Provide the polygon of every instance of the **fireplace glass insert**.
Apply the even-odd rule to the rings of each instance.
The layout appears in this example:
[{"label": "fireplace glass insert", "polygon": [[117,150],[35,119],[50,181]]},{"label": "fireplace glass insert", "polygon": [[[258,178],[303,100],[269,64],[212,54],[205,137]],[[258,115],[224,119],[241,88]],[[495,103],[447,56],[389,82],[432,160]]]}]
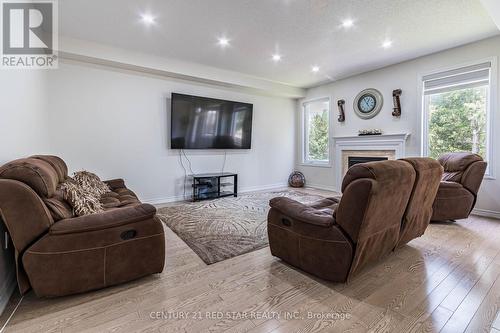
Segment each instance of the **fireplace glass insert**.
[{"label": "fireplace glass insert", "polygon": [[388,159],[387,157],[375,157],[355,156],[349,156],[348,159],[348,168],[349,168],[357,164],[362,163],[377,161],[389,160]]}]

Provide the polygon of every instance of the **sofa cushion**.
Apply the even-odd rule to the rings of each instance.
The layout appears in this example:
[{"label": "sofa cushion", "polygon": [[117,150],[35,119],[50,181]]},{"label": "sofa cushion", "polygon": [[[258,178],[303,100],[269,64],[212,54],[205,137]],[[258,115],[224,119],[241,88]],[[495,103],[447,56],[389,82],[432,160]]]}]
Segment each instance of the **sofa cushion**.
[{"label": "sofa cushion", "polygon": [[119,178],[120,179],[113,179],[104,181],[110,188],[112,191],[119,188],[124,188],[126,187],[123,179]]},{"label": "sofa cushion", "polygon": [[119,196],[119,194],[115,192],[111,191],[106,193],[105,193],[101,195],[101,199],[106,198],[118,198]]},{"label": "sofa cushion", "polygon": [[442,177],[442,181],[460,182],[462,177],[463,173],[462,171],[458,171],[454,172],[444,172]]},{"label": "sofa cushion", "polygon": [[120,188],[113,191],[114,192],[116,193],[120,196],[131,196],[136,197],[135,193],[127,188]]},{"label": "sofa cushion", "polygon": [[311,224],[323,227],[329,227],[333,225],[335,221],[331,213],[328,213],[303,204],[289,198],[283,197],[277,197],[270,200],[270,206],[275,209],[276,209],[285,215],[293,219],[300,221],[304,223]]},{"label": "sofa cushion", "polygon": [[111,208],[115,208],[121,206],[122,204],[120,200],[116,198],[109,196],[105,196],[107,197],[101,197],[100,201],[102,205],[104,210],[110,209]]},{"label": "sofa cushion", "polygon": [[[132,206],[137,205],[141,203],[134,192],[125,187],[114,188],[110,186],[112,189],[112,191],[106,193],[101,196],[100,200],[103,206],[104,210],[115,209],[113,208]],[[110,184],[106,182],[108,185]]]},{"label": "sofa cushion", "polygon": [[23,158],[8,163],[1,167],[0,168],[0,178],[16,180],[24,183],[32,188],[37,194],[43,198],[49,198],[53,196],[56,190],[56,188],[59,182],[59,176],[55,169],[47,162],[43,160],[35,158]]},{"label": "sofa cushion", "polygon": [[[455,153],[450,153],[442,155],[438,160],[443,167],[445,172],[448,173],[463,172],[470,165],[475,162],[482,161],[484,160],[479,155],[468,152],[459,152]],[[449,178],[445,180],[450,180]]]},{"label": "sofa cushion", "polygon": [[329,215],[334,216],[340,200],[339,198],[331,197],[329,198],[324,198],[312,203],[313,204],[307,205],[310,207],[318,210]]},{"label": "sofa cushion", "polygon": [[118,197],[118,200],[120,200],[120,206],[123,206],[140,204],[140,202],[137,198],[137,197],[130,195],[123,195]]},{"label": "sofa cushion", "polygon": [[53,197],[42,199],[48,208],[55,222],[64,219],[71,218],[75,216],[73,209],[70,204],[70,203],[65,200],[63,192],[59,185],[55,192]]},{"label": "sofa cushion", "polygon": [[33,155],[35,156],[31,156],[31,158],[39,159],[44,161],[50,164],[54,169],[57,173],[59,177],[59,182],[63,182],[66,178],[68,175],[68,168],[66,164],[60,157],[51,155]]}]

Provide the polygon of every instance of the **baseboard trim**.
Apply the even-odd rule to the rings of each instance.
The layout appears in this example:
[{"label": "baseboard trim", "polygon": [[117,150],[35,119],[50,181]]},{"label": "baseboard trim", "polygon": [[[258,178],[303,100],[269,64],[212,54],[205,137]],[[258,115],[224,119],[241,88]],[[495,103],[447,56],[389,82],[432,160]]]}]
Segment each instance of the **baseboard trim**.
[{"label": "baseboard trim", "polygon": [[471,214],[484,217],[488,217],[498,219],[500,219],[500,212],[496,211],[482,209],[478,209],[476,208],[472,210]]},{"label": "baseboard trim", "polygon": [[6,307],[16,287],[15,269],[9,276],[5,282],[0,290],[0,315],[2,314]]},{"label": "baseboard trim", "polygon": [[[239,189],[238,193],[244,193],[269,190],[274,190],[288,187],[288,184],[284,182],[285,183],[279,183],[267,185],[243,187],[244,188]],[[173,202],[177,202],[186,200],[182,194],[178,196],[173,196],[157,198],[147,199],[142,200],[142,202],[154,205],[160,205],[169,203]]]},{"label": "baseboard trim", "polygon": [[306,186],[307,187],[320,190],[330,191],[339,192],[338,190],[333,187],[335,186],[327,186],[319,184],[315,184],[307,183]]},{"label": "baseboard trim", "polygon": [[173,196],[157,198],[149,199],[142,199],[141,202],[150,204],[155,205],[165,204],[168,203],[180,201],[185,201],[184,196],[180,195],[181,196]]}]

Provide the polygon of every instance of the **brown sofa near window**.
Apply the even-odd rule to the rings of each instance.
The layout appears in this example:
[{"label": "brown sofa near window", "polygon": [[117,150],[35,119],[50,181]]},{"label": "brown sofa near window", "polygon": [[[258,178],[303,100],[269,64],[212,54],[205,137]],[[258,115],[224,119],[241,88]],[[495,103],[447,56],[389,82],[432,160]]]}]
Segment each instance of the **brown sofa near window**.
[{"label": "brown sofa near window", "polygon": [[477,195],[486,171],[487,164],[479,155],[465,152],[459,153],[449,153],[441,156],[438,160],[444,168],[444,173],[433,206],[433,210],[432,221],[441,221],[461,219],[467,218],[474,207],[477,199]]},{"label": "brown sofa near window", "polygon": [[79,217],[75,217],[70,206],[62,197],[60,185],[67,177],[68,170],[64,161],[56,156],[34,156],[13,161],[0,167],[0,215],[8,230],[15,248],[18,286],[22,295],[32,287],[37,296],[59,296],[78,293],[113,285],[162,271],[164,266],[165,252],[165,242],[162,224],[156,216],[156,208],[147,204],[141,204],[134,193],[125,187],[123,180],[118,179],[107,182],[112,191],[103,198],[104,212]]},{"label": "brown sofa near window", "polygon": [[442,168],[437,161],[427,158],[409,158],[404,160],[392,161],[383,161],[358,164],[349,169],[342,183],[342,199],[326,198],[312,205],[305,205],[286,198],[275,198],[270,201],[271,209],[268,216],[268,234],[272,254],[294,266],[326,280],[337,282],[344,282],[354,276],[366,266],[380,259],[398,247],[423,234],[429,223],[432,212],[432,203],[442,175]]}]

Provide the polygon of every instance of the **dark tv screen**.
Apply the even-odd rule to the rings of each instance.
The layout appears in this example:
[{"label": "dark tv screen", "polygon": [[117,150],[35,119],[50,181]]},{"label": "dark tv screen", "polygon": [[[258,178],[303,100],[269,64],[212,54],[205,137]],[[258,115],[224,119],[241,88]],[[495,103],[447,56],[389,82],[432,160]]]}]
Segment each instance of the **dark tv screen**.
[{"label": "dark tv screen", "polygon": [[252,120],[253,104],[230,101],[173,93],[171,101],[171,149],[251,149]]}]

